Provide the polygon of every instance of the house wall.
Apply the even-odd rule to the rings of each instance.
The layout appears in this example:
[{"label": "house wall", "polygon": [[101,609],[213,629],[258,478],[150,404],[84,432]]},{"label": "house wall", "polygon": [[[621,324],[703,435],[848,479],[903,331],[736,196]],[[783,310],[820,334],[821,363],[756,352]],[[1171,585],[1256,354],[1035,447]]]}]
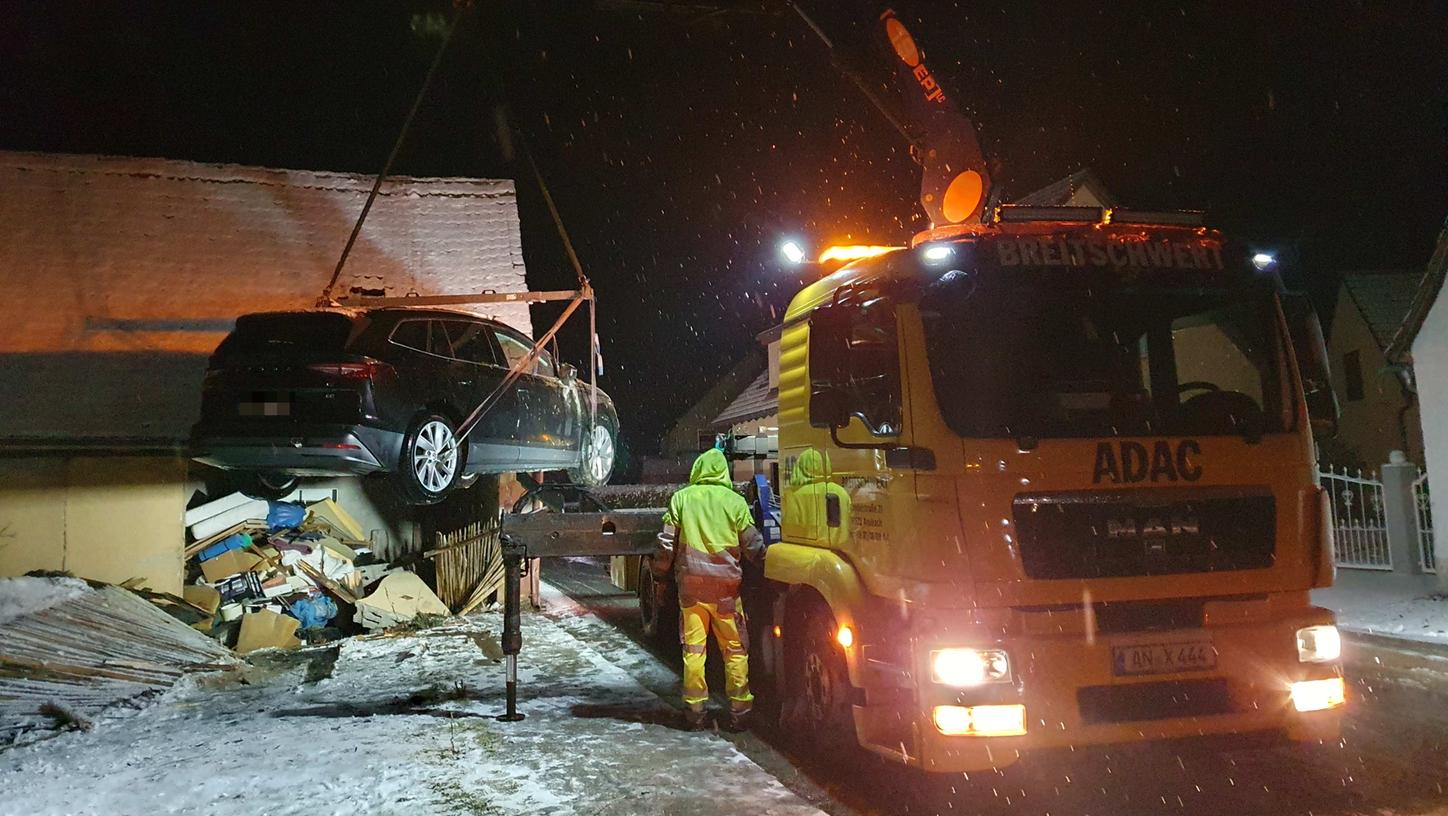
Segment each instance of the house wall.
[{"label": "house wall", "polygon": [[180,594],[182,584],[183,515],[186,502],[185,461],[174,457],[58,457],[0,458],[0,576],[21,575],[33,570],[67,571],[84,578],[117,583],[136,577],[153,590]]},{"label": "house wall", "polygon": [[[1361,465],[1374,470],[1387,461],[1389,452],[1396,449],[1404,450],[1410,461],[1422,463],[1423,457],[1422,430],[1415,401],[1404,416],[1399,414],[1410,402],[1397,375],[1387,370],[1388,363],[1360,312],[1347,292],[1343,290],[1339,295],[1332,325],[1332,335],[1328,345],[1333,383],[1343,412],[1337,437],[1323,444],[1323,458],[1330,463],[1340,465]],[[1362,371],[1363,399],[1354,401],[1348,398],[1348,380],[1344,364],[1344,357],[1353,350],[1358,352]],[[1407,424],[1407,440],[1404,439],[1403,422]]]},{"label": "house wall", "polygon": [[[1414,341],[1411,349],[1419,402],[1421,406],[1424,443],[1424,462],[1428,472],[1430,485],[1448,486],[1448,300],[1440,292]],[[1448,591],[1448,554],[1448,537],[1442,530],[1448,530],[1448,523],[1441,521],[1435,525],[1437,531],[1436,548],[1440,591]],[[1448,489],[1430,490],[1433,519],[1448,520]]]}]

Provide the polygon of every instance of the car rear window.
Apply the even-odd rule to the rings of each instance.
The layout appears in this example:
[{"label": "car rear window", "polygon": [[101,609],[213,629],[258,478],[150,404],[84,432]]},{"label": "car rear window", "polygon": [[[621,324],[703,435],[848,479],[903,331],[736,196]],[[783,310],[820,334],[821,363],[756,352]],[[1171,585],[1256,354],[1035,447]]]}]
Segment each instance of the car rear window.
[{"label": "car rear window", "polygon": [[327,351],[344,349],[353,329],[353,318],[349,315],[333,312],[286,312],[245,315],[239,318],[234,329],[217,349],[217,355],[271,351],[282,351],[294,348],[304,348]]}]

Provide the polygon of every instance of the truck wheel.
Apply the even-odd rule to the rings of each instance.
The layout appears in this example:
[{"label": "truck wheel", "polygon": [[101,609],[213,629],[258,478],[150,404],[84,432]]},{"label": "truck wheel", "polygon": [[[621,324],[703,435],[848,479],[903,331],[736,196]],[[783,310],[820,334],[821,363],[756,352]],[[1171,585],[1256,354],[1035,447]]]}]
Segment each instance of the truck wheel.
[{"label": "truck wheel", "polygon": [[648,558],[641,559],[637,590],[639,602],[640,618],[644,635],[662,646],[678,642],[678,618],[677,603],[664,585],[653,575]]},{"label": "truck wheel", "polygon": [[439,503],[453,490],[461,478],[464,464],[463,446],[456,438],[454,424],[441,414],[421,413],[413,420],[404,438],[394,478],[395,483],[404,500],[413,505],[427,505]]},{"label": "truck wheel", "polygon": [[833,617],[827,610],[815,607],[804,617],[798,637],[786,645],[786,664],[789,694],[784,713],[785,724],[803,737],[812,748],[834,752],[855,742],[850,683],[842,648],[835,639],[836,626]]}]

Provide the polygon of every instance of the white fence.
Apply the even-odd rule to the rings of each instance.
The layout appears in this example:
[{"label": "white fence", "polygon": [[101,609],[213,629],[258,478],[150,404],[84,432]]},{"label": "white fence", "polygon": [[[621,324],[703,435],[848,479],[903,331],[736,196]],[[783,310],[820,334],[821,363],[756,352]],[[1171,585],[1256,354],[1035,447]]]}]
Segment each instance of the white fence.
[{"label": "white fence", "polygon": [[1426,472],[1420,471],[1418,476],[1412,483],[1414,505],[1418,524],[1420,566],[1424,572],[1435,572],[1434,541],[1434,533],[1432,521],[1429,487]]},{"label": "white fence", "polygon": [[[1334,557],[1338,567],[1374,570],[1392,570],[1392,563],[1384,507],[1383,483],[1359,470],[1354,473],[1346,469],[1331,468],[1319,472],[1322,485],[1331,498],[1331,509],[1334,532]],[[1431,550],[1431,539],[1427,546]]]}]

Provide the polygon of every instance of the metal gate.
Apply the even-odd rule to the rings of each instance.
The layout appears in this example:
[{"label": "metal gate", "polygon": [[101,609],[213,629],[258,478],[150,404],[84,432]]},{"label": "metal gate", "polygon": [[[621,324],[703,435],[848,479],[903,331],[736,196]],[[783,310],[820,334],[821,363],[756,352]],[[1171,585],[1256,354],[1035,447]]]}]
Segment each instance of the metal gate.
[{"label": "metal gate", "polygon": [[1432,521],[1428,474],[1420,470],[1418,477],[1412,482],[1413,499],[1418,525],[1420,564],[1424,572],[1435,572],[1434,541],[1434,533]]},{"label": "metal gate", "polygon": [[1330,468],[1319,472],[1322,485],[1331,498],[1331,509],[1334,532],[1334,556],[1337,567],[1373,570],[1392,570],[1392,565],[1384,511],[1383,484],[1380,480],[1364,475],[1360,469],[1355,472],[1343,469]]}]

